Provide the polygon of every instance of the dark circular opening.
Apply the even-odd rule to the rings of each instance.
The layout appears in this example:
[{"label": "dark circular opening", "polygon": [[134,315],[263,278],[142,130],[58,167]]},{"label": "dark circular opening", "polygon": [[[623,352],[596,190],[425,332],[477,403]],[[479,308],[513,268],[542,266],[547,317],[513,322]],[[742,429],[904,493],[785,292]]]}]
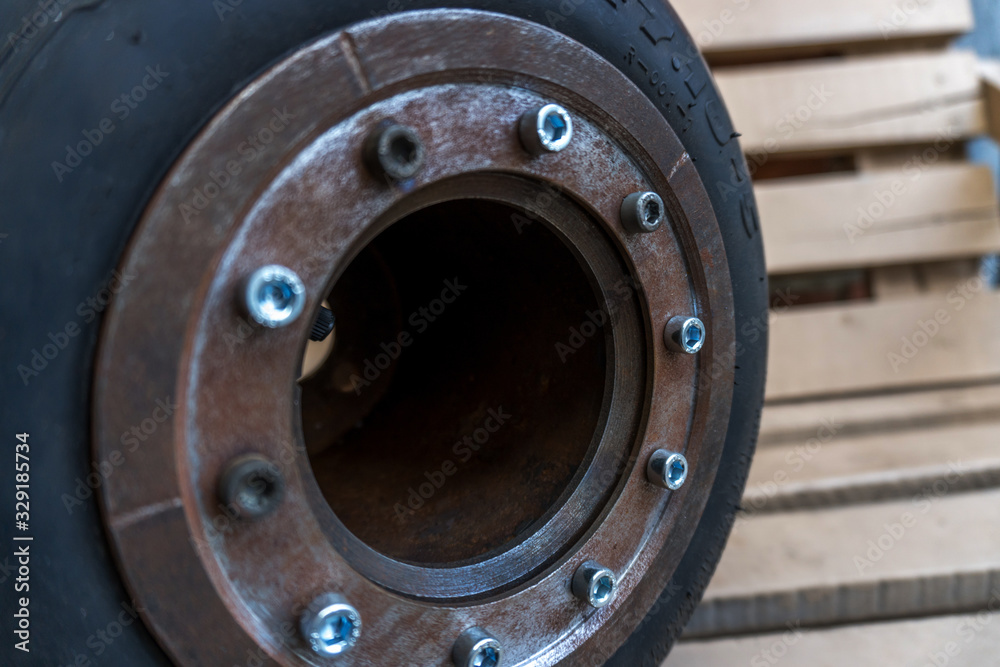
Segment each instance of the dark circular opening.
[{"label": "dark circular opening", "polygon": [[652,225],[657,223],[660,218],[660,206],[655,200],[653,201],[647,201],[645,208],[645,220],[647,224]]},{"label": "dark circular opening", "polygon": [[392,138],[389,148],[389,153],[390,157],[395,163],[401,167],[409,167],[416,161],[418,153],[418,148],[414,141],[409,137],[405,135],[400,135]]},{"label": "dark circular opening", "polygon": [[676,485],[683,479],[686,473],[686,467],[681,461],[676,460],[671,463],[668,474],[671,482]]},{"label": "dark circular opening", "polygon": [[330,506],[349,531],[371,547],[392,558],[422,564],[452,563],[479,557],[526,538],[559,507],[596,447],[605,394],[609,336],[602,327],[595,283],[571,249],[541,221],[529,224],[522,211],[490,201],[460,200],[431,206],[401,219],[364,248],[338,280],[328,299],[337,321],[333,351],[321,370],[302,383],[303,431],[316,481]]},{"label": "dark circular opening", "polygon": [[605,575],[599,578],[594,591],[594,598],[597,603],[605,603],[611,595],[614,588],[614,584],[610,577]]},{"label": "dark circular opening", "polygon": [[545,117],[543,125],[546,135],[548,141],[554,143],[560,141],[565,135],[568,130],[567,124],[560,114],[554,111],[550,111]]}]

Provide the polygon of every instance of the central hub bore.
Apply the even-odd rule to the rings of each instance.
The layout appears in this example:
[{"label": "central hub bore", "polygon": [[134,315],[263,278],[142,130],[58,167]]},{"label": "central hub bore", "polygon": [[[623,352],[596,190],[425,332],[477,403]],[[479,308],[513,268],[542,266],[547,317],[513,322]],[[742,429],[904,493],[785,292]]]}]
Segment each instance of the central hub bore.
[{"label": "central hub bore", "polygon": [[[523,212],[499,203],[480,200],[459,200],[427,207],[402,219],[368,244],[338,280],[329,298],[337,316],[337,346],[328,363],[303,386],[304,430],[314,475],[327,501],[347,528],[368,545],[393,559],[439,565],[480,557],[530,535],[567,494],[598,441],[606,384],[608,344],[605,331],[593,323],[601,308],[592,278],[569,247],[542,222],[530,223]],[[352,424],[336,433],[310,427],[310,417],[332,402],[323,392],[339,392],[359,410]]]}]

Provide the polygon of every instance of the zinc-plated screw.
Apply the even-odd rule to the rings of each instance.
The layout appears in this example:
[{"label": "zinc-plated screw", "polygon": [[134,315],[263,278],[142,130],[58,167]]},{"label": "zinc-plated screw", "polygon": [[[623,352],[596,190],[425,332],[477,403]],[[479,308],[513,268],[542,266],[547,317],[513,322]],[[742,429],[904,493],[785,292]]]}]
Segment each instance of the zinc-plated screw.
[{"label": "zinc-plated screw", "polygon": [[627,196],[623,202],[621,210],[622,223],[627,230],[634,233],[647,233],[656,231],[667,218],[667,212],[662,198],[656,192],[637,192]]},{"label": "zinc-plated screw", "polygon": [[313,651],[320,656],[329,657],[340,655],[354,646],[360,638],[362,625],[360,613],[340,594],[324,593],[314,599],[300,617],[300,630],[303,636],[309,643]]},{"label": "zinc-plated screw", "polygon": [[650,482],[658,486],[671,490],[677,490],[682,487],[686,480],[688,473],[688,462],[682,454],[661,449],[655,451],[651,456],[647,465],[647,477]]},{"label": "zinc-plated screw", "polygon": [[286,267],[278,265],[269,265],[256,270],[246,282],[243,297],[247,312],[254,321],[267,328],[277,328],[289,325],[301,315],[306,301],[306,292],[304,284],[294,271]]},{"label": "zinc-plated screw", "polygon": [[524,147],[532,155],[538,156],[548,153],[556,153],[562,151],[570,144],[573,134],[573,123],[572,118],[564,108],[555,104],[548,104],[525,112],[519,122],[519,133]]},{"label": "zinc-plated screw", "polygon": [[452,655],[453,661],[456,667],[499,667],[502,656],[502,649],[499,641],[484,630],[478,627],[473,627],[462,633],[456,641],[453,648]]},{"label": "zinc-plated screw", "polygon": [[703,348],[707,335],[707,331],[703,322],[695,317],[678,316],[670,319],[665,326],[663,335],[665,343],[671,351],[687,354],[696,354]]},{"label": "zinc-plated screw", "polygon": [[602,608],[611,602],[615,595],[617,583],[614,573],[609,569],[594,561],[587,561],[580,565],[574,574],[571,587],[574,595],[595,608]]},{"label": "zinc-plated screw", "polygon": [[221,501],[241,519],[254,519],[264,516],[274,510],[280,503],[284,495],[284,481],[277,466],[265,457],[258,454],[244,454],[233,459],[226,467],[220,478],[218,486],[218,495]]},{"label": "zinc-plated screw", "polygon": [[374,175],[396,181],[403,181],[413,178],[422,169],[425,159],[425,147],[417,132],[412,128],[385,120],[366,140],[363,151],[365,162]]}]

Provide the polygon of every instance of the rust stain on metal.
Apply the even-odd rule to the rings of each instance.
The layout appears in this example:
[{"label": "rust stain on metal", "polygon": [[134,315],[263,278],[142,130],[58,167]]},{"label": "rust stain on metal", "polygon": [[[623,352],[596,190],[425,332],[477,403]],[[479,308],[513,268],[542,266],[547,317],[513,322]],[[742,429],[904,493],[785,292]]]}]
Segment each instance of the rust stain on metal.
[{"label": "rust stain on metal", "polygon": [[[108,312],[95,381],[95,454],[100,460],[118,445],[117,436],[145,417],[151,400],[173,395],[181,407],[103,487],[104,512],[120,566],[136,600],[157,600],[144,619],[175,661],[210,664],[261,649],[282,665],[312,664],[303,638],[283,633],[313,596],[335,585],[365,618],[363,639],[338,664],[436,664],[446,661],[453,638],[472,625],[496,629],[512,664],[574,664],[582,653],[613,650],[633,631],[665,586],[688,545],[714,480],[732,398],[732,369],[705,366],[729,350],[734,338],[728,263],[705,187],[675,134],[645,96],[612,66],[557,32],[519,20],[475,11],[413,12],[365,23],[295,53],[248,88],[195,140],[152,199],[124,263],[138,278]],[[339,366],[356,368],[401,330],[410,306],[420,306],[418,282],[433,276],[405,251],[422,237],[437,243],[435,267],[461,268],[518,323],[551,316],[536,327],[488,328],[490,311],[469,298],[470,343],[461,360],[421,386],[418,354],[395,362],[361,395],[347,390]],[[327,296],[346,323],[326,368],[299,386],[296,381],[311,318],[264,332],[248,325],[235,297],[246,274],[268,262],[292,267],[307,285],[311,314]],[[387,511],[425,465],[451,456],[446,448],[509,400],[511,419],[455,483],[428,502],[427,516],[394,535]],[[287,490],[284,502],[270,515],[248,523],[231,518],[215,496],[218,476],[232,458],[251,451],[277,462]],[[389,183],[372,178],[360,165],[360,144],[387,117],[415,128],[427,149],[427,165],[411,182]],[[296,119],[188,224],[180,213],[191,193],[224,167],[246,135],[268,125],[275,109],[288,107]],[[569,108],[578,126],[575,142],[559,156],[533,159],[522,150],[514,128],[520,113],[546,100]],[[594,558],[618,573],[622,589],[610,606],[587,613],[568,596],[567,583],[579,563]],[[663,193],[674,224],[656,234],[630,236],[617,221],[623,196],[641,189]],[[698,312],[710,332],[700,358],[672,355],[659,341],[663,322],[680,312]],[[667,443],[690,460],[689,482],[669,494],[644,482],[645,458]],[[566,367],[557,356],[555,333],[580,327],[596,304],[608,320]],[[452,223],[436,233],[427,211],[469,220],[490,240],[485,251]],[[511,210],[539,227],[522,236],[502,227]],[[520,275],[498,280],[496,257],[518,258]],[[566,299],[532,285],[532,266],[550,260],[536,275]],[[460,338],[420,341],[445,352]],[[394,236],[375,237],[400,219]],[[517,372],[524,357],[535,374]],[[462,524],[471,515],[483,530]]]}]

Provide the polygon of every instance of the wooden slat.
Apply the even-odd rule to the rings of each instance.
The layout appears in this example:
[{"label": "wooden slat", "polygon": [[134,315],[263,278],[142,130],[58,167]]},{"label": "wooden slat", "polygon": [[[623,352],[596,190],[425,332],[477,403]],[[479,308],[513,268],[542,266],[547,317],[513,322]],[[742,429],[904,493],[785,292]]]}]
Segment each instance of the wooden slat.
[{"label": "wooden slat", "polygon": [[942,479],[935,492],[933,487],[917,499],[792,513],[761,514],[737,524],[702,603],[693,616],[685,635],[692,637],[768,631],[798,622],[805,626],[971,611],[983,607],[1000,581],[1000,490],[952,494],[947,480]]},{"label": "wooden slat", "polygon": [[1000,61],[994,60],[980,62],[980,71],[982,76],[986,99],[989,132],[996,141],[1000,142]]},{"label": "wooden slat", "polygon": [[731,667],[742,665],[761,667],[781,664],[790,667],[929,667],[935,664],[950,667],[983,667],[996,664],[1000,653],[1000,614],[990,612],[998,606],[994,603],[979,613],[935,617],[825,629],[802,629],[794,626],[777,633],[719,640],[679,642],[663,667]]},{"label": "wooden slat", "polygon": [[759,442],[759,451],[766,447],[787,443],[804,443],[830,429],[835,430],[838,437],[849,437],[902,429],[906,427],[918,427],[950,425],[994,419],[1000,414],[1000,385],[986,385],[809,402],[788,404],[768,405],[763,412]]},{"label": "wooden slat", "polygon": [[842,423],[832,420],[818,427],[809,439],[757,450],[742,503],[749,512],[756,513],[821,507],[911,497],[955,469],[963,470],[962,476],[950,487],[950,492],[1000,486],[1000,422],[994,412],[994,421],[969,424],[914,429],[853,438],[840,434]]},{"label": "wooden slat", "polygon": [[1000,251],[1000,211],[990,168],[964,163],[931,167],[916,162],[896,171],[764,181],[756,187],[769,273],[778,274],[842,269],[978,256]]},{"label": "wooden slat", "polygon": [[970,30],[973,26],[973,17],[969,0],[924,0],[912,3],[910,11],[902,11],[900,0],[832,0],[822,3],[799,0],[671,0],[673,5],[704,52],[709,55],[747,55],[809,53],[824,48],[862,43],[934,38],[944,40]]},{"label": "wooden slat", "polygon": [[954,384],[1000,378],[1000,293],[975,289],[977,282],[960,284],[950,293],[904,300],[793,309],[772,318],[768,378],[766,397],[770,400],[816,397],[899,388]]},{"label": "wooden slat", "polygon": [[871,287],[872,297],[878,300],[909,298],[916,296],[921,292],[917,268],[911,265],[906,266],[875,267],[870,272]]},{"label": "wooden slat", "polygon": [[962,138],[983,133],[987,126],[976,57],[970,53],[955,51],[817,61],[717,70],[716,78],[746,152],[767,154],[841,150],[897,144],[938,143],[942,148]]}]

